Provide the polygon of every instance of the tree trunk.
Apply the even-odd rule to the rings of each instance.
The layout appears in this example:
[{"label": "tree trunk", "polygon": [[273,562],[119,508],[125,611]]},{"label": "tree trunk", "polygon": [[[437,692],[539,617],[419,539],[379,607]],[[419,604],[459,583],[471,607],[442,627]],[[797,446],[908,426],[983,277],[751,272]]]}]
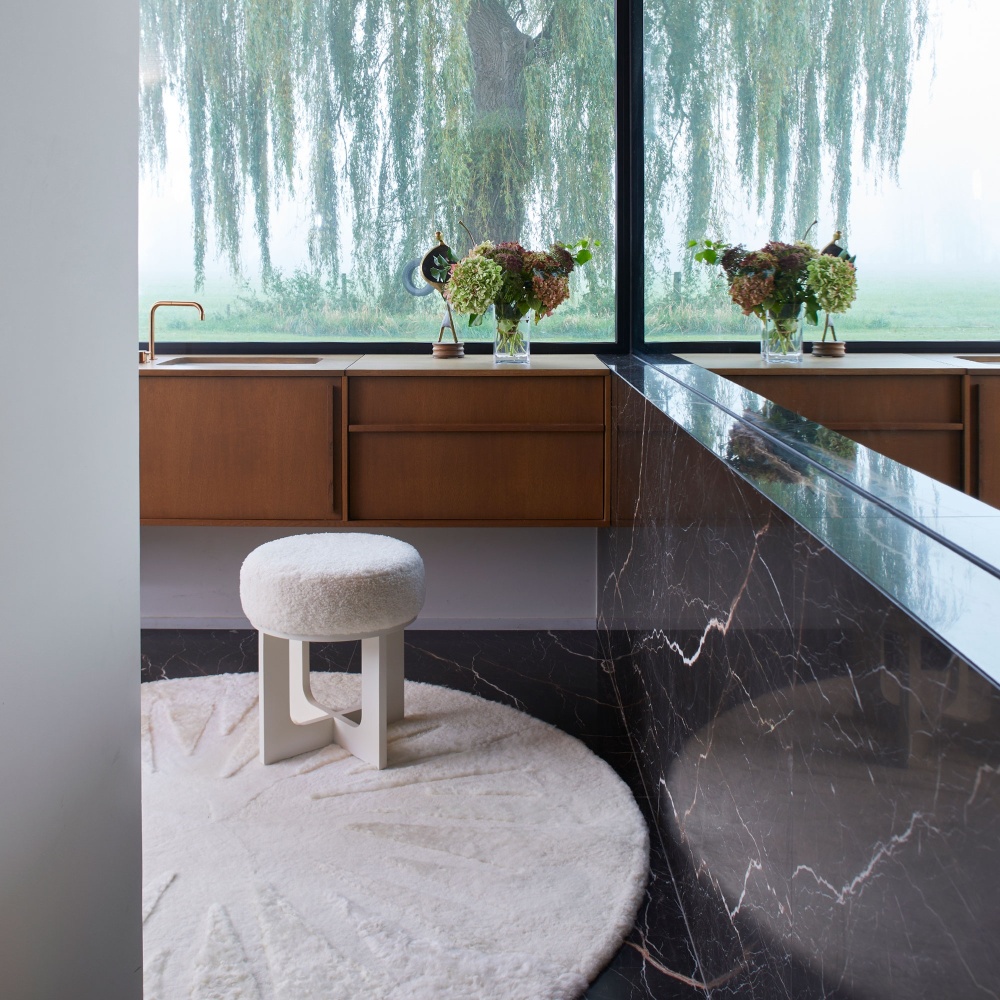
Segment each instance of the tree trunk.
[{"label": "tree trunk", "polygon": [[527,160],[526,107],[524,71],[531,37],[520,31],[500,0],[473,0],[466,24],[475,77],[473,100],[476,116],[472,132],[472,200],[466,209],[466,222],[476,239],[497,242],[521,239],[525,216],[525,196],[532,176]]}]

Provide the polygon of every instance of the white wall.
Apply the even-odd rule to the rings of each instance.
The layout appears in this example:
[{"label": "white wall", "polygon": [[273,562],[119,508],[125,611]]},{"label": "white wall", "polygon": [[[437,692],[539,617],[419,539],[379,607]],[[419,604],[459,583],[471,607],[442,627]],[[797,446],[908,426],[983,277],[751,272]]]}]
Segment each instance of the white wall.
[{"label": "white wall", "polygon": [[[425,607],[413,628],[474,629],[590,629],[595,628],[597,592],[597,529],[588,528],[393,528],[382,531],[408,541],[420,551],[425,564],[427,587]],[[148,527],[142,529],[142,618],[144,628],[249,628],[240,606],[238,588],[239,568],[248,551],[267,540],[310,529],[284,529],[189,527]]]},{"label": "white wall", "polygon": [[136,162],[137,10],[133,0],[36,0],[4,4],[0,37],[0,617],[0,994],[6,1000],[115,1000],[141,997],[139,718],[136,321]]}]

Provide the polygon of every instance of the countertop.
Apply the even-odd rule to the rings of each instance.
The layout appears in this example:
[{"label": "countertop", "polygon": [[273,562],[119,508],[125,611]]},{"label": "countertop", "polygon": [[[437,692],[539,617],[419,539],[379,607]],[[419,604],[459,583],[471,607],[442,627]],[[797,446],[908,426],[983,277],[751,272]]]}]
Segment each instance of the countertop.
[{"label": "countertop", "polygon": [[[189,364],[174,364],[175,357],[194,357],[194,355],[162,355],[152,364],[138,364],[139,376],[234,376],[245,377],[250,374],[265,376],[326,376],[343,374],[418,375],[520,375],[591,374],[607,372],[607,366],[593,354],[534,354],[529,364],[496,364],[490,354],[470,355],[455,359],[436,359],[429,355],[281,355],[277,353],[266,357],[277,359],[272,362],[248,361],[244,363],[213,363],[212,359],[226,356],[219,354],[205,356],[206,361]],[[300,357],[319,357],[316,363],[301,363]]]},{"label": "countertop", "polygon": [[[766,399],[699,365],[629,358],[614,359],[613,369],[653,405],[847,563],[999,686],[1000,670],[996,655],[1000,634],[996,610],[1000,605],[1000,511],[858,444],[847,457],[812,439],[813,423],[802,419],[789,425],[765,407]],[[755,435],[763,454],[774,462],[743,462],[733,445],[734,433]]]},{"label": "countertop", "polygon": [[[823,358],[805,354],[801,363],[765,364],[759,354],[717,353],[698,353],[675,353],[679,359],[712,371],[745,374],[785,375],[790,374],[808,375],[889,373],[896,374],[960,374],[965,371],[972,373],[1000,372],[1000,362],[989,363],[973,360],[977,355],[971,353],[966,356],[939,354],[888,353],[882,354],[859,353],[846,355],[841,358]],[[999,356],[983,353],[978,357],[995,358]],[[649,359],[659,364],[659,359]]]},{"label": "countertop", "polygon": [[364,355],[350,367],[349,374],[378,374],[382,375],[403,374],[461,375],[486,374],[510,375],[579,374],[604,373],[608,369],[595,355],[583,354],[544,354],[532,355],[529,365],[506,363],[496,365],[491,354],[480,354],[454,359],[437,359],[427,355]]},{"label": "countertop", "polygon": [[[228,356],[219,353],[212,355],[206,355],[204,363],[188,364],[181,365],[172,363],[176,357],[194,357],[194,355],[158,355],[153,364],[138,364],[139,376],[236,376],[245,377],[249,374],[293,376],[326,376],[343,374],[348,368],[360,359],[361,355],[282,355],[278,353],[265,356],[269,358],[295,358],[284,364],[277,360],[273,362],[249,361],[245,363],[212,363],[212,359]],[[302,357],[314,357],[319,359],[314,363],[302,363]],[[231,355],[227,357],[249,357],[245,355]]]}]

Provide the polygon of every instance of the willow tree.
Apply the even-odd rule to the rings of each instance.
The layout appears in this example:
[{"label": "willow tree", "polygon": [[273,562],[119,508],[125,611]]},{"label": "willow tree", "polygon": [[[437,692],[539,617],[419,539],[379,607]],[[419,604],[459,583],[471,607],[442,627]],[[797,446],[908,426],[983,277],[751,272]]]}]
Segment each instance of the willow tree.
[{"label": "willow tree", "polygon": [[[244,202],[250,198],[265,280],[270,272],[271,211],[278,198],[308,198],[313,220],[308,249],[314,269],[332,274],[351,269],[375,295],[392,296],[398,264],[424,248],[436,227],[456,238],[461,218],[480,240],[612,237],[614,230],[614,0],[141,0],[143,73],[140,105],[147,168],[161,168],[166,158],[165,88],[178,95],[188,126],[196,283],[202,284],[210,219],[217,244],[239,270]],[[702,235],[725,176],[725,117],[735,107],[737,180],[773,202],[774,229],[781,228],[789,200],[795,203],[796,226],[816,211],[824,153],[833,158],[838,212],[846,222],[853,145],[860,134],[865,156],[894,167],[901,147],[912,60],[925,21],[924,0],[661,0],[647,4],[647,195],[653,236],[664,198],[685,204],[688,233]],[[612,254],[602,254],[590,274],[598,286],[611,288]]]},{"label": "willow tree", "polygon": [[[308,245],[314,267],[332,273],[352,269],[369,289],[391,291],[400,262],[431,245],[433,231],[440,227],[458,243],[460,218],[479,239],[551,238],[609,234],[613,231],[614,79],[613,6],[608,0],[526,0],[516,5],[494,0],[142,0],[142,129],[147,168],[158,169],[167,156],[163,93],[168,87],[180,98],[188,125],[196,282],[203,283],[208,229],[211,221],[218,246],[238,270],[244,200],[252,197],[257,241],[265,278],[270,270],[270,214],[276,199],[292,193],[310,201],[314,221]],[[592,273],[607,284],[612,264],[607,260]],[[341,232],[343,218],[351,218],[351,234]]]},{"label": "willow tree", "polygon": [[769,211],[771,238],[803,234],[819,213],[824,172],[828,178],[835,227],[848,230],[853,159],[859,142],[864,166],[895,177],[903,145],[912,71],[927,25],[927,0],[669,0],[646,4],[647,223],[652,239],[663,238],[660,205],[668,200],[684,219],[684,239],[705,235],[716,218],[719,199],[732,182],[751,194],[759,211]]}]

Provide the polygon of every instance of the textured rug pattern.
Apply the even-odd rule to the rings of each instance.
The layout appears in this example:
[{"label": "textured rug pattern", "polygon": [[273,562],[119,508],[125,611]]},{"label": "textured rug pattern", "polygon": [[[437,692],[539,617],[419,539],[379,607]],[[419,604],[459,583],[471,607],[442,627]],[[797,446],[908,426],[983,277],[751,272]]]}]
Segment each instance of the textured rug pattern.
[{"label": "textured rug pattern", "polygon": [[[145,1000],[537,1000],[578,997],[617,949],[633,922],[647,877],[648,843],[644,822],[627,788],[607,765],[575,739],[516,710],[445,688],[407,682],[405,719],[390,728],[390,768],[380,772],[334,746],[264,768],[257,760],[257,675],[222,675],[151,683],[142,686]],[[314,694],[331,708],[345,708],[357,701],[358,675],[315,674]]]}]

